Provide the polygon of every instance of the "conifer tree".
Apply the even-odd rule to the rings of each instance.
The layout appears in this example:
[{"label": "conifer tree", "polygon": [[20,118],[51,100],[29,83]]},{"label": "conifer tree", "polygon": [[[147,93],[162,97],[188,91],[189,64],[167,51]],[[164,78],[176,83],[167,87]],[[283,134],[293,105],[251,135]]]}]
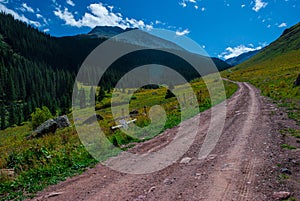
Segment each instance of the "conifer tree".
[{"label": "conifer tree", "polygon": [[5,107],[3,103],[4,102],[1,102],[0,107],[0,117],[1,119],[0,124],[1,130],[5,129],[6,127],[6,120],[5,122],[6,116],[6,112]]},{"label": "conifer tree", "polygon": [[80,108],[82,108],[86,107],[86,100],[85,91],[82,87],[79,92],[79,104]]},{"label": "conifer tree", "polygon": [[90,89],[90,106],[93,106],[93,103],[95,103],[95,91],[93,87],[93,85]]},{"label": "conifer tree", "polygon": [[97,99],[99,101],[97,102],[101,102],[104,98],[105,96],[105,92],[103,88],[103,87],[100,87],[100,88]]}]

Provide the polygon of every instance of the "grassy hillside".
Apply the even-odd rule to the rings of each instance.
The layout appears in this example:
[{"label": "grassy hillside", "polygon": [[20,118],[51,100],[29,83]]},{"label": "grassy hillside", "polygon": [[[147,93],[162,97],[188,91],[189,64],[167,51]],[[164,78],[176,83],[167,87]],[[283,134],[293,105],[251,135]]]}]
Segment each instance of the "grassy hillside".
[{"label": "grassy hillside", "polygon": [[[34,196],[34,193],[49,185],[55,184],[60,181],[64,180],[68,177],[82,172],[88,167],[92,166],[97,163],[89,154],[81,143],[74,127],[60,129],[54,134],[50,134],[41,138],[28,140],[26,137],[31,134],[30,122],[28,122],[21,126],[10,128],[0,131],[0,170],[6,169],[10,169],[15,173],[14,177],[0,172],[0,200],[5,200],[12,199],[21,200],[25,198]],[[149,120],[147,116],[143,115],[144,106],[147,106],[147,111],[152,106],[159,104],[166,109],[167,119],[164,129],[173,127],[181,122],[180,112],[177,99],[174,97],[165,100],[166,88],[162,87],[158,89],[141,89],[133,95],[136,98],[131,98],[130,109],[134,109],[139,111],[136,124],[141,127],[149,124]],[[106,94],[106,98],[102,102],[97,104],[96,108],[102,108],[96,112],[105,118],[98,122],[110,141],[117,146],[123,147],[123,145],[133,142],[139,142],[139,140],[130,137],[119,130],[112,132],[109,128],[113,125],[111,112],[108,106],[110,102],[111,94]],[[200,112],[212,106],[211,105],[208,91],[205,84],[200,78],[190,83],[197,95]],[[234,84],[229,82],[225,82],[226,94],[228,98],[235,92],[238,87]],[[122,101],[130,89],[116,92]],[[193,116],[197,110],[193,110],[186,118]],[[103,155],[103,160],[110,156],[112,155]],[[175,86],[184,89],[184,86]],[[79,87],[85,88],[84,85]]]},{"label": "grassy hillside", "polygon": [[223,76],[233,80],[250,82],[261,90],[263,95],[270,97],[277,102],[281,106],[286,106],[289,110],[289,116],[299,121],[300,117],[299,113],[300,107],[300,87],[294,86],[294,82],[300,72],[300,22],[298,24],[284,31],[284,33],[276,40],[255,56],[247,61],[227,71],[222,73]]}]

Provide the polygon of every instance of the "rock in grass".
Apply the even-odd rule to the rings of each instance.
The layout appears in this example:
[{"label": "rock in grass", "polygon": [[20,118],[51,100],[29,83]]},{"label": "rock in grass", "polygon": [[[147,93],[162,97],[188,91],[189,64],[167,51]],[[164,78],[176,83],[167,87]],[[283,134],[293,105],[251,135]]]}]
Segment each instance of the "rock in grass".
[{"label": "rock in grass", "polygon": [[57,124],[58,126],[58,128],[63,128],[71,126],[71,124],[67,116],[65,115],[61,116],[60,116],[53,119]]},{"label": "rock in grass", "polygon": [[290,175],[293,173],[287,168],[282,168],[280,171],[281,173]]},{"label": "rock in grass", "polygon": [[291,193],[289,192],[282,191],[280,192],[274,192],[273,194],[273,198],[276,200],[281,200],[288,199],[291,195]]},{"label": "rock in grass", "polygon": [[42,124],[37,128],[34,130],[31,136],[31,137],[35,137],[36,138],[41,137],[46,134],[51,133],[55,133],[56,129],[57,131],[58,126],[57,122],[52,119],[50,119],[48,120]]}]

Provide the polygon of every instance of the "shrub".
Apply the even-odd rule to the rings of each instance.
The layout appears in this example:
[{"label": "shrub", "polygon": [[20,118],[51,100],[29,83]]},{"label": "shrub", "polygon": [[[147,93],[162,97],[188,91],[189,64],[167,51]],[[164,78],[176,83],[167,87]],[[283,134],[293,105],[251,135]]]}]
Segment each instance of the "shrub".
[{"label": "shrub", "polygon": [[165,94],[165,99],[171,98],[176,96],[171,92],[172,91],[168,89],[166,95]]},{"label": "shrub", "polygon": [[36,107],[35,112],[34,111],[31,115],[32,123],[32,128],[35,129],[40,125],[49,119],[53,117],[49,109],[45,106],[41,107],[43,108],[37,108]]},{"label": "shrub", "polygon": [[286,144],[282,144],[281,147],[281,148],[286,149],[292,150],[297,149],[296,147]]}]

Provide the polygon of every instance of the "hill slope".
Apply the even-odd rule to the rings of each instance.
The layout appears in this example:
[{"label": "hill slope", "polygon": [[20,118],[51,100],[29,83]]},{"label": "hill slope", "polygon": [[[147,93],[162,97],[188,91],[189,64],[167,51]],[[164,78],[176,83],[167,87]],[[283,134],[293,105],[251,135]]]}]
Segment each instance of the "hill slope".
[{"label": "hill slope", "polygon": [[288,29],[286,29],[280,37],[256,55],[250,59],[226,72],[222,74],[230,79],[250,82],[260,89],[261,89],[263,94],[272,98],[282,105],[287,106],[290,110],[290,116],[299,121],[300,99],[300,88],[295,86],[294,83],[300,72],[300,22],[294,26]]},{"label": "hill slope", "polygon": [[[259,54],[255,55],[254,57],[243,63],[237,68],[240,68],[247,67],[259,64],[265,61],[276,58],[276,57],[284,54],[288,54],[292,51],[296,51],[300,49],[300,23],[298,23],[290,28],[285,30],[280,37],[262,50],[261,50]],[[285,61],[289,63],[291,59],[284,59]]]}]

